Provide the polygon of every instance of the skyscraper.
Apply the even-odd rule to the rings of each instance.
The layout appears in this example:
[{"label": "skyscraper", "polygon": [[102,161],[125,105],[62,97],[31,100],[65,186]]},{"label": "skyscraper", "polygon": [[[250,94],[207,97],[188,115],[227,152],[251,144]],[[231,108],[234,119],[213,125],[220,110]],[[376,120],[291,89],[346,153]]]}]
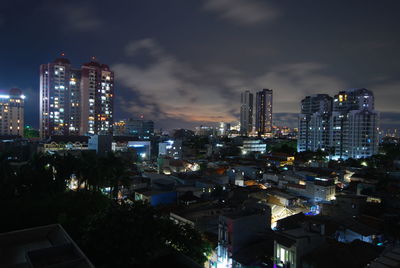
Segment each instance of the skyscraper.
[{"label": "skyscraper", "polygon": [[361,89],[352,89],[339,92],[333,99],[327,95],[321,94],[309,96],[302,100],[301,114],[299,116],[299,126],[298,151],[315,151],[319,149],[329,152],[331,159],[363,158],[371,156],[378,152],[378,129],[379,113],[374,110],[374,94],[369,90],[363,88]]},{"label": "skyscraper", "polygon": [[6,92],[0,92],[0,135],[4,135],[23,136],[24,130],[24,101],[25,97],[19,89],[14,88]]},{"label": "skyscraper", "polygon": [[40,65],[40,132],[42,138],[46,138],[52,135],[65,135],[108,134],[112,134],[113,114],[113,83],[114,77],[113,73],[108,66],[94,61],[85,64],[79,69],[72,68],[69,60],[65,58],[59,58],[51,63]]},{"label": "skyscraper", "polygon": [[71,77],[71,65],[69,60],[64,58],[58,58],[54,62],[40,65],[40,132],[42,139],[54,135],[67,135],[69,132],[69,124],[70,118],[69,114],[70,102],[70,89],[69,85]]},{"label": "skyscraper", "polygon": [[81,135],[88,134],[112,134],[113,122],[113,105],[114,83],[114,74],[107,65],[99,63],[95,61],[91,61],[91,62],[84,64],[81,71],[82,75],[81,82],[81,126],[80,133]]},{"label": "skyscraper", "polygon": [[264,135],[271,134],[272,130],[272,118],[273,96],[273,91],[269,89],[263,89],[263,90],[256,93],[256,130],[259,136],[260,135]]},{"label": "skyscraper", "polygon": [[351,89],[346,91],[342,91],[335,95],[333,105],[333,112],[331,118],[331,130],[330,141],[332,149],[332,158],[336,159],[359,158],[363,158],[371,156],[378,153],[378,146],[379,140],[378,133],[379,113],[374,110],[374,97],[373,92],[364,88],[359,89]]},{"label": "skyscraper", "polygon": [[241,100],[240,121],[240,131],[241,135],[245,135],[246,136],[252,132],[253,130],[253,94],[248,90],[247,90],[241,93]]},{"label": "skyscraper", "polygon": [[329,149],[330,145],[330,140],[329,136],[330,132],[330,126],[329,122],[332,111],[332,98],[326,94],[318,94],[316,95],[308,96],[301,101],[301,112],[299,115],[299,125],[298,142],[297,144],[299,152],[304,151],[315,151],[319,149],[324,151]]}]

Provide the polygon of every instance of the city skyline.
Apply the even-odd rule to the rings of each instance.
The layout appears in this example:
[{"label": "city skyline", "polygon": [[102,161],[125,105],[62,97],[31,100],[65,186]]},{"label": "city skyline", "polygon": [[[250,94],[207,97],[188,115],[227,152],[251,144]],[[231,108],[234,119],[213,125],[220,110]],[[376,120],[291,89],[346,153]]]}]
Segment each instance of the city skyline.
[{"label": "city skyline", "polygon": [[400,267],[400,79],[398,74],[400,67],[400,1],[352,0],[327,1],[229,0],[152,0],[140,1],[118,0],[3,0],[0,10],[0,199],[4,216],[0,222],[0,267],[134,267],[231,268],[246,267],[273,268]]},{"label": "city skyline", "polygon": [[[73,62],[88,62],[91,56],[97,56],[100,62],[106,62],[116,74],[116,108],[115,120],[143,115],[162,128],[192,128],[199,125],[238,121],[241,108],[237,104],[242,91],[247,88],[274,88],[274,123],[296,126],[299,100],[308,95],[319,93],[331,94],[351,88],[367,88],[375,93],[377,110],[381,111],[381,128],[395,128],[400,122],[400,109],[396,102],[396,93],[400,85],[396,72],[399,68],[398,55],[399,38],[396,33],[399,25],[396,12],[400,4],[394,1],[379,3],[375,1],[352,1],[329,3],[316,3],[311,1],[289,4],[272,1],[239,1],[205,0],[183,3],[179,1],[135,3],[120,1],[110,6],[102,1],[95,5],[90,1],[79,1],[62,2],[58,5],[48,1],[27,2],[5,1],[0,16],[0,29],[5,40],[1,45],[0,89],[21,88],[27,97],[25,104],[27,124],[39,127],[39,97],[38,66],[44,62],[50,62],[62,52]],[[17,13],[30,19],[29,26],[12,15]],[[155,17],[164,24],[157,23]]]}]

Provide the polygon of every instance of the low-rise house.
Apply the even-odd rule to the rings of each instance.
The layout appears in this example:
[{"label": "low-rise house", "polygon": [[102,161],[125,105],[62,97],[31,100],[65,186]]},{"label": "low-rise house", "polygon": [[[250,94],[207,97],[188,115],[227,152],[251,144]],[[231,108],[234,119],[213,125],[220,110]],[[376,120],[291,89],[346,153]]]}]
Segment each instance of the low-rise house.
[{"label": "low-rise house", "polygon": [[222,215],[219,218],[218,253],[218,263],[221,265],[232,265],[234,257],[242,249],[258,240],[263,233],[270,229],[270,210],[268,206],[261,206],[253,205],[255,206],[244,207],[240,210]]},{"label": "low-rise house", "polygon": [[344,219],[337,220],[340,226],[336,233],[336,237],[338,241],[347,243],[351,242],[355,240],[361,240],[361,241],[373,244],[377,244],[383,240],[383,235],[381,231],[368,225],[355,220],[352,218],[348,218]]},{"label": "low-rise house", "polygon": [[148,202],[151,206],[166,205],[176,204],[177,202],[177,192],[175,191],[150,191],[144,190],[146,191],[136,191],[134,194],[134,200],[137,201],[141,201]]},{"label": "low-rise house", "polygon": [[295,229],[286,230],[281,232],[277,232],[276,238],[274,242],[274,267],[295,267],[293,268],[301,267],[301,261],[304,256],[309,253],[316,249],[324,244],[326,239],[324,235],[323,230],[319,231],[314,231],[303,228],[299,228]]}]

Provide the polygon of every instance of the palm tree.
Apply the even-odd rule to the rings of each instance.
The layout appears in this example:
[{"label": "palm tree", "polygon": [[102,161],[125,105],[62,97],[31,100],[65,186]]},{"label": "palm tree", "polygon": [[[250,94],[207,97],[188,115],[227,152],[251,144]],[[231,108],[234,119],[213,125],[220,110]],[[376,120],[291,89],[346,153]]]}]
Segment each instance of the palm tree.
[{"label": "palm tree", "polygon": [[124,186],[128,185],[128,173],[127,164],[120,158],[115,156],[114,154],[110,153],[105,157],[100,159],[100,169],[102,173],[105,177],[105,181],[108,187],[110,187],[110,191],[109,193],[111,198],[116,198],[118,194],[119,187],[124,185]]},{"label": "palm tree", "polygon": [[96,155],[96,154],[88,152],[84,152],[86,153],[82,153],[80,160],[79,173],[79,177],[81,178],[82,182],[85,182],[85,185],[87,190],[92,190],[97,191],[101,188],[99,187],[104,185],[104,179],[100,165],[99,159]]}]

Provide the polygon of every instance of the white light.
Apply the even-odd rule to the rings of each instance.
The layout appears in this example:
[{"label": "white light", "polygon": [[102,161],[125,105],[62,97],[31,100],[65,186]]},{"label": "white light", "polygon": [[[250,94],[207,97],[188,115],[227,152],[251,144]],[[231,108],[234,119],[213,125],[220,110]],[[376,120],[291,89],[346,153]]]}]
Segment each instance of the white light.
[{"label": "white light", "polygon": [[21,95],[20,97],[21,99],[25,99],[27,97],[25,95]]},{"label": "white light", "polygon": [[11,97],[8,95],[0,95],[0,98],[6,98],[7,99]]}]

